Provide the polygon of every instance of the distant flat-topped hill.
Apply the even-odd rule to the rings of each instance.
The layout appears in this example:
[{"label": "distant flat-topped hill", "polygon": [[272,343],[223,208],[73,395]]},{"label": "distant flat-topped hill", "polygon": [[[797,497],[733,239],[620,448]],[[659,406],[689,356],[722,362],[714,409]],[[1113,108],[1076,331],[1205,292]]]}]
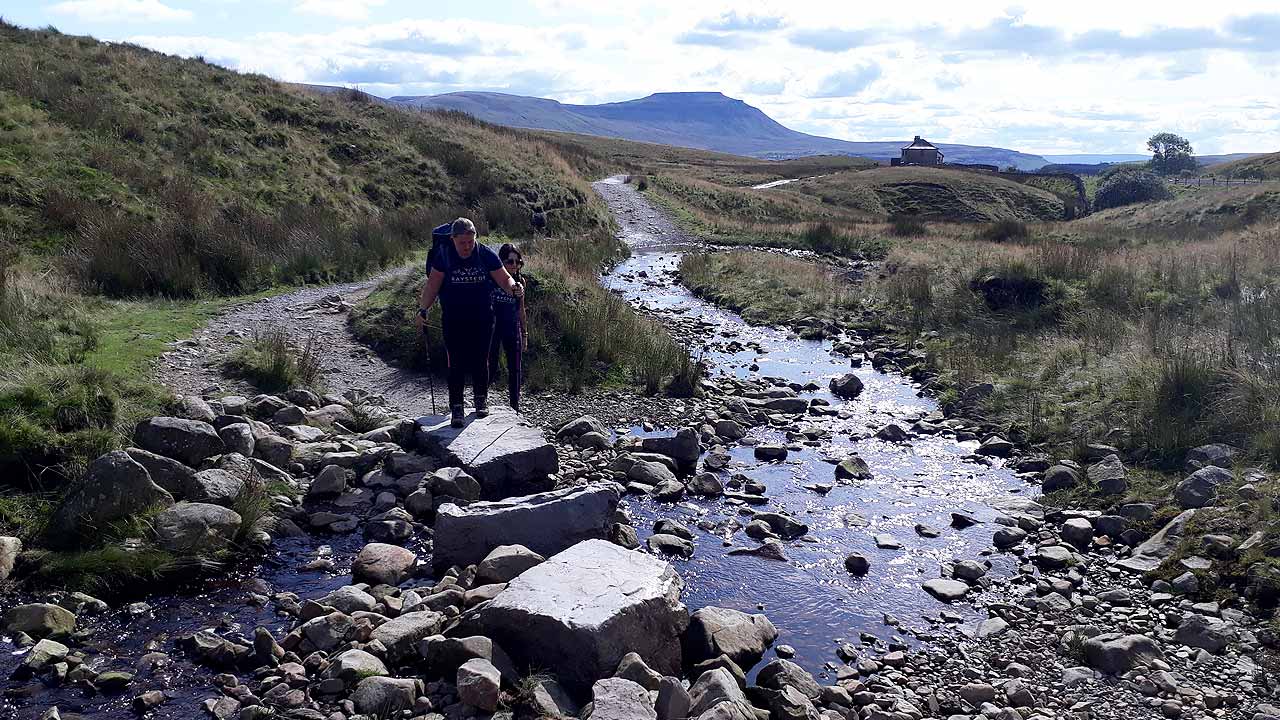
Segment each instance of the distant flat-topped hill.
[{"label": "distant flat-topped hill", "polygon": [[[853,155],[884,161],[896,157],[909,140],[854,142],[806,134],[783,126],[755,107],[717,92],[657,93],[641,99],[597,105],[573,105],[547,99],[488,92],[460,92],[431,96],[397,96],[389,100],[421,108],[458,110],[495,124],[576,133],[711,150],[747,156],[776,159],[825,154]],[[1047,164],[1042,157],[1001,148],[963,145],[939,144],[948,162],[989,164],[1031,170]]]}]

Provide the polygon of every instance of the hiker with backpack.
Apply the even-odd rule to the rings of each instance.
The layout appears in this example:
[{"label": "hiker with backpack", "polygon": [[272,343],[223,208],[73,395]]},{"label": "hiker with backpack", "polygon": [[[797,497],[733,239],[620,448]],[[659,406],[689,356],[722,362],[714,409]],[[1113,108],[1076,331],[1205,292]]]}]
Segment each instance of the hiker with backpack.
[{"label": "hiker with backpack", "polygon": [[[525,317],[525,298],[510,295],[494,285],[492,295],[495,312],[495,328],[489,353],[489,375],[496,378],[500,355],[505,354],[506,359],[509,399],[512,409],[519,411],[520,392],[522,377],[522,354],[527,348],[527,339]],[[521,287],[525,285],[520,271],[524,264],[521,252],[514,244],[506,243],[498,251],[498,256],[507,272]]]},{"label": "hiker with backpack", "polygon": [[524,290],[506,271],[496,253],[476,240],[476,227],[469,219],[459,218],[449,225],[448,241],[436,243],[441,227],[433,231],[433,248],[427,260],[428,277],[420,295],[416,325],[423,330],[429,311],[439,297],[442,303],[442,327],[448,362],[449,401],[452,427],[461,427],[465,424],[464,390],[467,374],[472,378],[476,416],[482,418],[488,416],[488,357],[495,321],[491,290],[494,285],[515,298],[523,298]]}]

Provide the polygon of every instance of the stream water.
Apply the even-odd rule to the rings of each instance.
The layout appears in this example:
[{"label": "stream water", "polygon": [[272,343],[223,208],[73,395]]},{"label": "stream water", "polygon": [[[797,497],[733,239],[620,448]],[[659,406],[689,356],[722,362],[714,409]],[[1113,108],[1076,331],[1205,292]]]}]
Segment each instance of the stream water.
[{"label": "stream water", "polygon": [[[921,590],[922,581],[939,576],[940,564],[956,559],[977,559],[990,546],[996,505],[1028,487],[1007,469],[972,456],[978,444],[939,435],[915,437],[900,445],[875,439],[873,431],[892,421],[905,426],[938,409],[907,377],[866,367],[853,369],[866,386],[857,400],[843,402],[826,391],[829,379],[851,371],[849,359],[833,353],[831,341],[803,341],[785,330],[755,326],[692,295],[673,275],[683,254],[701,247],[677,232],[630,187],[614,179],[595,186],[613,206],[632,255],[605,278],[605,284],[638,307],[696,328],[714,373],[779,378],[802,386],[812,381],[823,389],[799,395],[829,401],[839,416],[811,418],[804,423],[829,431],[829,438],[790,452],[783,463],[757,462],[752,447],[740,446],[730,452],[736,462],[722,476],[740,472],[768,486],[769,510],[783,510],[810,526],[805,538],[784,543],[787,563],[753,556],[728,556],[722,526],[741,511],[738,506],[721,501],[688,500],[675,506],[646,499],[628,499],[643,540],[656,519],[668,517],[684,521],[696,535],[696,552],[690,560],[675,560],[686,582],[685,602],[693,609],[710,604],[752,612],[762,610],[782,632],[778,641],[795,647],[797,662],[816,673],[835,658],[839,640],[857,641],[861,632],[912,642],[900,629],[884,624],[885,613],[899,619],[903,626],[925,629],[945,612],[950,622],[976,619],[965,604],[943,605]],[[839,485],[823,495],[804,486],[834,483],[834,464],[855,450],[874,471],[874,479]],[[871,560],[870,573],[852,578],[842,565],[846,554],[857,551]],[[786,443],[781,429],[756,428],[749,436],[760,442]],[[985,523],[964,530],[951,528],[951,513],[959,510]],[[878,549],[873,536],[888,533],[901,543],[902,549]],[[918,523],[941,531],[937,538],[924,538],[915,531]],[[730,543],[750,547],[756,544],[739,532]],[[1011,562],[991,554],[993,564]]]}]

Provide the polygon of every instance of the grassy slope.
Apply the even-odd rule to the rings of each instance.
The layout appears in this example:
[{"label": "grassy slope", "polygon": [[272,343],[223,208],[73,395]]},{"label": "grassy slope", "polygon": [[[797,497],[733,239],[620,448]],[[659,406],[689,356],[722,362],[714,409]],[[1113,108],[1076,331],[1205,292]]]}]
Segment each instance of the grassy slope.
[{"label": "grassy slope", "polygon": [[910,167],[889,167],[857,172],[844,172],[781,186],[779,191],[816,197],[826,204],[857,209],[876,215],[914,215],[929,219],[985,222],[1008,218],[1023,220],[1047,220],[1063,218],[1063,201],[1048,191],[987,174],[940,168]]},{"label": "grassy slope", "polygon": [[[0,199],[0,362],[0,460],[9,482],[51,485],[77,473],[89,456],[120,441],[137,417],[160,410],[165,395],[145,381],[154,358],[226,305],[219,292],[275,292],[279,284],[347,277],[405,257],[420,247],[431,224],[466,212],[485,228],[528,233],[532,209],[546,210],[552,231],[573,240],[573,257],[590,265],[618,252],[607,210],[577,170],[600,160],[578,155],[569,160],[534,134],[486,126],[460,115],[404,113],[373,104],[356,94],[312,95],[259,76],[241,75],[195,60],[184,60],[129,46],[2,25],[0,34]],[[232,274],[244,282],[232,288],[214,283],[214,271],[240,267],[216,264],[195,269],[183,287],[190,299],[108,298],[89,293],[101,287],[78,260],[93,254],[103,225],[125,229],[101,253],[152,276],[164,276],[170,263],[148,249],[182,250],[185,258],[217,254],[207,244],[233,234],[235,255],[252,256],[254,273]],[[295,247],[265,247],[282,236],[299,235],[304,246],[339,248],[341,254],[314,253],[300,264]],[[211,229],[204,235],[185,229],[197,226]]]},{"label": "grassy slope", "polygon": [[1175,195],[1170,200],[1124,206],[1101,211],[1076,222],[1076,227],[1102,232],[1119,230],[1149,234],[1158,237],[1176,235],[1197,239],[1211,233],[1242,228],[1259,222],[1264,223],[1280,220],[1280,188],[1265,184],[1260,185],[1225,188],[1199,187],[1174,187]]},{"label": "grassy slope", "polygon": [[1210,166],[1208,173],[1220,177],[1245,177],[1254,178],[1259,177],[1272,180],[1280,180],[1280,152],[1277,152]]}]

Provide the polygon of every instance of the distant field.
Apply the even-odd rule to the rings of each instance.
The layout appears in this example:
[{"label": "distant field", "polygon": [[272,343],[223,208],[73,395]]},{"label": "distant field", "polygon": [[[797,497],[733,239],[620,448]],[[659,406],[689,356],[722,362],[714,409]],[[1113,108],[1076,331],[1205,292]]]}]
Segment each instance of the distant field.
[{"label": "distant field", "polygon": [[1002,219],[1033,220],[1055,220],[1064,218],[1064,200],[1049,191],[988,174],[938,168],[914,167],[887,167],[855,172],[842,172],[792,183],[777,188],[775,192],[816,197],[824,204],[858,210],[872,215],[887,216],[911,215],[929,219],[988,222]]}]

